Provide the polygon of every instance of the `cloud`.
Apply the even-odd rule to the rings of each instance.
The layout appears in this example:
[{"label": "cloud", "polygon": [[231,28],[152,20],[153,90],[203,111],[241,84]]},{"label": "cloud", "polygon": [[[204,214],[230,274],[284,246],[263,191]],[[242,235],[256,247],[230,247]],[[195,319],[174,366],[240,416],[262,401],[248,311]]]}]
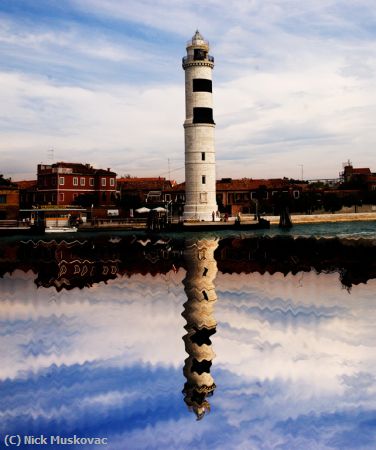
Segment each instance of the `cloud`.
[{"label": "cloud", "polygon": [[[6,3],[0,16],[0,50],[2,58],[2,103],[8,105],[0,120],[0,129],[5,137],[0,156],[2,171],[14,177],[34,177],[37,162],[45,161],[47,149],[54,147],[57,160],[80,160],[134,175],[167,175],[167,159],[172,161],[172,170],[181,167],[184,154],[183,132],[184,110],[183,72],[180,64],[186,42],[198,27],[210,41],[216,63],[213,75],[218,176],[262,178],[286,176],[297,177],[302,163],[307,178],[336,177],[343,160],[350,158],[356,165],[373,167],[374,163],[372,149],[376,136],[372,120],[376,99],[375,87],[376,59],[373,3],[366,0],[352,4],[340,0],[318,1],[311,5],[293,0],[238,2],[231,4],[227,1],[187,2],[149,1],[71,0],[62,8],[48,1],[39,7],[25,2],[23,9]],[[15,156],[30,154],[29,163],[21,162],[18,168]],[[181,169],[174,173],[180,182],[184,175]]]}]

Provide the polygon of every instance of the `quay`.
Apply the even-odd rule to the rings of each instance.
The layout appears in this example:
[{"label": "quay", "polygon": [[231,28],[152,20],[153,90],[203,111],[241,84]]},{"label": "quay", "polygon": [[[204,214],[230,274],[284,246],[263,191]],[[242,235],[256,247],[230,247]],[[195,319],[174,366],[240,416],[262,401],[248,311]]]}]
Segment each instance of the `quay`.
[{"label": "quay", "polygon": [[[77,226],[78,231],[92,232],[105,231],[167,231],[182,232],[234,230],[245,231],[260,229],[266,229],[279,224],[280,216],[263,216],[260,221],[254,220],[254,215],[242,215],[239,224],[234,217],[229,217],[227,221],[224,220],[211,222],[205,221],[191,221],[179,222],[177,218],[168,223],[164,222],[158,225],[153,229],[149,228],[147,218],[112,218],[89,220]],[[295,214],[291,215],[292,225],[302,224],[325,223],[351,222],[364,221],[376,221],[376,212],[370,212],[368,213],[349,213],[315,214],[307,215]],[[29,225],[21,221],[0,221],[0,236],[21,235],[36,235],[44,233],[44,229]]]}]

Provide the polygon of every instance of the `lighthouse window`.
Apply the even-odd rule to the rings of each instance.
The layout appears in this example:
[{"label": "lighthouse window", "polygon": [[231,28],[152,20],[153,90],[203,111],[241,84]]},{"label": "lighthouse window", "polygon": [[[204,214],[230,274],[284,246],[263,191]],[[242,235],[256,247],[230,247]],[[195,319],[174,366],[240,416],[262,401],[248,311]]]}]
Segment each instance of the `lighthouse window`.
[{"label": "lighthouse window", "polygon": [[202,161],[205,161],[205,152],[203,152],[202,151],[201,156]]},{"label": "lighthouse window", "polygon": [[200,194],[200,203],[207,203],[207,193],[205,192],[201,193]]},{"label": "lighthouse window", "polygon": [[206,184],[206,176],[204,175],[202,175],[202,184]]},{"label": "lighthouse window", "polygon": [[206,58],[207,52],[201,49],[194,49],[194,60],[204,60]]},{"label": "lighthouse window", "polygon": [[202,107],[194,107],[193,110],[193,123],[203,123],[214,124],[213,116],[213,112],[212,108]]},{"label": "lighthouse window", "polygon": [[197,79],[193,79],[193,92],[212,92],[212,81],[208,79],[203,79],[199,78]]}]

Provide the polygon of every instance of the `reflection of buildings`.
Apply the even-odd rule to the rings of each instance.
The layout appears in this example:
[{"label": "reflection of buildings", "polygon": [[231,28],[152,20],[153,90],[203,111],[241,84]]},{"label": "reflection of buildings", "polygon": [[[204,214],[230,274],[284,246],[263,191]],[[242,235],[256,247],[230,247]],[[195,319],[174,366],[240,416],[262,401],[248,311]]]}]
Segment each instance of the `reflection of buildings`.
[{"label": "reflection of buildings", "polygon": [[210,338],[216,331],[216,322],[213,316],[213,311],[216,300],[215,288],[213,282],[217,272],[217,266],[214,256],[214,252],[218,245],[218,240],[187,241],[184,254],[187,273],[183,281],[188,299],[184,306],[183,316],[187,322],[185,327],[187,334],[183,337],[188,355],[183,371],[187,380],[184,386],[183,392],[185,396],[184,400],[190,409],[194,411],[199,420],[211,409],[207,397],[212,395],[216,387],[210,372],[212,361],[215,355],[212,348]]},{"label": "reflection of buildings", "polygon": [[173,243],[168,239],[159,239],[139,238],[135,236],[117,237],[102,235],[80,240],[34,240],[22,241],[11,244],[0,245],[0,275],[16,269],[31,270],[38,275],[35,280],[36,286],[54,287],[58,290],[89,287],[95,283],[106,282],[119,276],[131,276],[135,273],[156,275],[179,269],[184,241]]},{"label": "reflection of buildings", "polygon": [[35,281],[37,286],[50,287],[54,287],[59,291],[63,289],[69,290],[78,287],[80,288],[92,286],[92,284],[111,279],[116,278],[118,271],[118,266],[119,260],[114,252],[109,253],[104,250],[102,256],[98,257],[94,243],[91,244],[85,240],[64,241],[56,242],[55,240],[47,241],[40,240],[36,242],[30,240],[22,247],[23,251],[23,256],[30,260],[34,260],[34,265],[33,269],[38,275]]}]

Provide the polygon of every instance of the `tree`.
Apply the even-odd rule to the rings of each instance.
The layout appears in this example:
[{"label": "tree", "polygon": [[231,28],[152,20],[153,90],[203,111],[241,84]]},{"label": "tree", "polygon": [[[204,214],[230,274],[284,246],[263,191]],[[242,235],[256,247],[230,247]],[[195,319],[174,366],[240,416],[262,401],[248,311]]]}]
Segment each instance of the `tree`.
[{"label": "tree", "polygon": [[11,180],[11,178],[5,179],[7,178],[4,178],[3,174],[0,174],[0,185],[5,186],[11,186],[13,184]]},{"label": "tree", "polygon": [[137,192],[133,192],[135,193],[123,193],[121,197],[122,198],[117,199],[117,205],[124,208],[125,209],[133,209],[137,208],[141,206],[141,201],[139,196]]},{"label": "tree", "polygon": [[342,199],[334,193],[332,193],[324,195],[323,200],[323,206],[325,211],[329,211],[333,213],[341,209],[343,205]]}]

